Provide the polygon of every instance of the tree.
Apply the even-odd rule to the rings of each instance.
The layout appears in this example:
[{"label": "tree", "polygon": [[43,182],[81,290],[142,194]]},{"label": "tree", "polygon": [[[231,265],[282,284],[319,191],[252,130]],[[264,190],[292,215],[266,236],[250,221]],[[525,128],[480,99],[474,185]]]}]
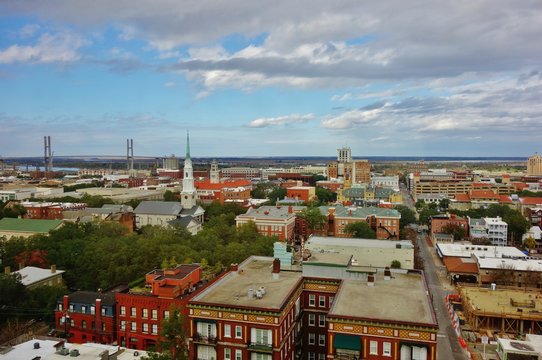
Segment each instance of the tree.
[{"label": "tree", "polygon": [[485,237],[482,237],[478,238],[471,238],[470,240],[473,245],[483,245],[487,246],[488,245],[492,245],[491,240],[488,239],[490,238]]},{"label": "tree", "polygon": [[391,268],[401,268],[401,264],[400,261],[396,260],[393,260],[391,263]]},{"label": "tree", "polygon": [[414,211],[407,207],[402,205],[397,205],[396,208],[400,213],[401,214],[400,225],[400,229],[402,229],[406,226],[410,224],[416,223],[416,215]]},{"label": "tree", "polygon": [[288,191],[284,188],[280,187],[277,186],[270,191],[267,197],[269,199],[269,203],[274,204],[279,200],[285,198]]},{"label": "tree", "polygon": [[322,230],[325,224],[327,219],[325,215],[323,215],[318,207],[306,207],[298,213],[298,216],[306,222],[309,229],[309,233],[307,236],[315,232],[315,231]]},{"label": "tree", "polygon": [[456,224],[455,224],[450,223],[443,226],[441,231],[445,234],[452,234],[454,238],[455,241],[462,240],[466,235],[466,230],[462,227]]},{"label": "tree", "polygon": [[450,200],[448,199],[441,199],[438,206],[441,210],[447,210],[450,204]]},{"label": "tree", "polygon": [[182,312],[182,308],[172,308],[170,311],[170,316],[162,322],[161,326],[159,342],[160,346],[166,354],[169,353],[172,360],[188,360],[187,338],[187,334],[186,330],[188,325],[185,317]]},{"label": "tree", "polygon": [[436,215],[440,213],[435,209],[428,208],[424,208],[419,214],[419,223],[422,224],[428,225],[430,217]]},{"label": "tree", "polygon": [[525,240],[523,244],[525,248],[529,250],[530,251],[536,248],[537,246],[536,240],[531,236],[526,239]]},{"label": "tree", "polygon": [[428,206],[427,205],[424,200],[420,199],[418,199],[415,204],[416,209],[419,210],[424,208]]},{"label": "tree", "polygon": [[376,239],[376,234],[366,222],[353,222],[355,223],[350,223],[345,226],[345,231],[346,233],[351,235],[356,238],[371,239]]},{"label": "tree", "polygon": [[162,353],[150,352],[145,356],[141,357],[141,360],[172,360],[172,358],[170,354],[168,353]]},{"label": "tree", "polygon": [[166,190],[163,195],[164,199],[164,201],[178,201],[180,200],[176,197],[181,193],[177,192],[173,192],[169,190]]},{"label": "tree", "polygon": [[335,202],[337,198],[337,194],[328,189],[321,187],[316,187],[316,197],[317,195],[319,205],[325,205],[332,202]]}]

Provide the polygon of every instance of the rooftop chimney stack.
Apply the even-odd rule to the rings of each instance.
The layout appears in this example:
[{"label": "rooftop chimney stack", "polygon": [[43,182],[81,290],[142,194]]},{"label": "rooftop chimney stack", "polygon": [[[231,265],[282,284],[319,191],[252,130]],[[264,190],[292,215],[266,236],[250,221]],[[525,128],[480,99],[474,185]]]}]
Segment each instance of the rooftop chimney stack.
[{"label": "rooftop chimney stack", "polygon": [[56,265],[51,265],[51,272],[52,274],[56,273]]},{"label": "rooftop chimney stack", "polygon": [[232,272],[236,272],[237,274],[238,270],[238,264],[236,263],[232,263],[230,269]]},{"label": "rooftop chimney stack", "polygon": [[391,278],[391,271],[389,267],[386,267],[384,271],[384,280],[390,280]]},{"label": "rooftop chimney stack", "polygon": [[276,257],[273,261],[272,275],[275,280],[279,279],[280,277],[280,260],[277,258]]},{"label": "rooftop chimney stack", "polygon": [[368,281],[367,285],[370,287],[374,287],[375,283],[375,279],[374,275],[370,274],[372,275],[368,275]]}]

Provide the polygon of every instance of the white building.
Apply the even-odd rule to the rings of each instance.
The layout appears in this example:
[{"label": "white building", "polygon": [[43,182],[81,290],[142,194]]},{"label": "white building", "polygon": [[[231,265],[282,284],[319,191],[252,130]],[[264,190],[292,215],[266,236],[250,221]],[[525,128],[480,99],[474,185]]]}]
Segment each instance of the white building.
[{"label": "white building", "polygon": [[373,176],[371,179],[371,183],[373,187],[382,187],[394,189],[398,190],[399,188],[399,178],[398,174],[393,176]]},{"label": "white building", "polygon": [[486,224],[487,232],[487,238],[491,241],[492,245],[499,246],[507,246],[507,236],[508,224],[501,220],[503,219],[499,217],[493,218],[487,218],[483,218]]}]

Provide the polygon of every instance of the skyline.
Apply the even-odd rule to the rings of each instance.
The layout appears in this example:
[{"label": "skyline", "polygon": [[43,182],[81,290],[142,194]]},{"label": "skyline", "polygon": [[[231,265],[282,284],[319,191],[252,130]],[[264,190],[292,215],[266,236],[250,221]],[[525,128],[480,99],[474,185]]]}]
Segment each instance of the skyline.
[{"label": "skyline", "polygon": [[171,0],[144,2],[99,0],[89,3],[56,0],[45,3],[34,1],[8,1],[0,3],[0,155],[4,157],[41,156],[43,135],[51,136],[54,155],[124,155],[126,138],[134,138],[134,155],[183,157],[186,130],[190,130],[192,152],[197,157],[334,156],[338,147],[351,146],[353,156],[396,156],[527,157],[539,151],[542,128],[542,48],[535,45],[542,34],[542,8],[537,1],[525,1],[518,4],[502,1],[387,2],[383,4],[344,1],[339,4],[310,1],[268,3],[247,1],[182,3]]}]

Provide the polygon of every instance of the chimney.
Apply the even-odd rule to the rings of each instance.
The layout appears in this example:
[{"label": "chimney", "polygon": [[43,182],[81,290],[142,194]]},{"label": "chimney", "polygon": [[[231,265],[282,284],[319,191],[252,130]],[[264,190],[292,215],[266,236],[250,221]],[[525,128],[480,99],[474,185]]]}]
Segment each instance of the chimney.
[{"label": "chimney", "polygon": [[275,280],[279,279],[280,277],[280,260],[277,258],[276,257],[273,261],[272,275]]},{"label": "chimney", "polygon": [[391,278],[391,271],[389,267],[386,267],[384,271],[384,280],[390,280]]},{"label": "chimney", "polygon": [[237,272],[238,270],[238,264],[236,263],[232,263],[230,269],[233,272]]},{"label": "chimney", "polygon": [[56,273],[56,265],[51,265],[51,272],[52,274]]},{"label": "chimney", "polygon": [[6,274],[4,275],[10,275],[11,273],[11,268],[10,266],[6,266],[5,269],[4,273]]},{"label": "chimney", "polygon": [[293,213],[293,209],[292,206],[288,206],[288,213],[291,214]]},{"label": "chimney", "polygon": [[368,281],[367,285],[370,287],[374,287],[375,281],[375,279],[374,275],[370,274],[369,276],[368,274]]},{"label": "chimney", "polygon": [[24,262],[20,262],[19,264],[18,262],[19,268],[19,270],[22,270],[24,267]]}]

